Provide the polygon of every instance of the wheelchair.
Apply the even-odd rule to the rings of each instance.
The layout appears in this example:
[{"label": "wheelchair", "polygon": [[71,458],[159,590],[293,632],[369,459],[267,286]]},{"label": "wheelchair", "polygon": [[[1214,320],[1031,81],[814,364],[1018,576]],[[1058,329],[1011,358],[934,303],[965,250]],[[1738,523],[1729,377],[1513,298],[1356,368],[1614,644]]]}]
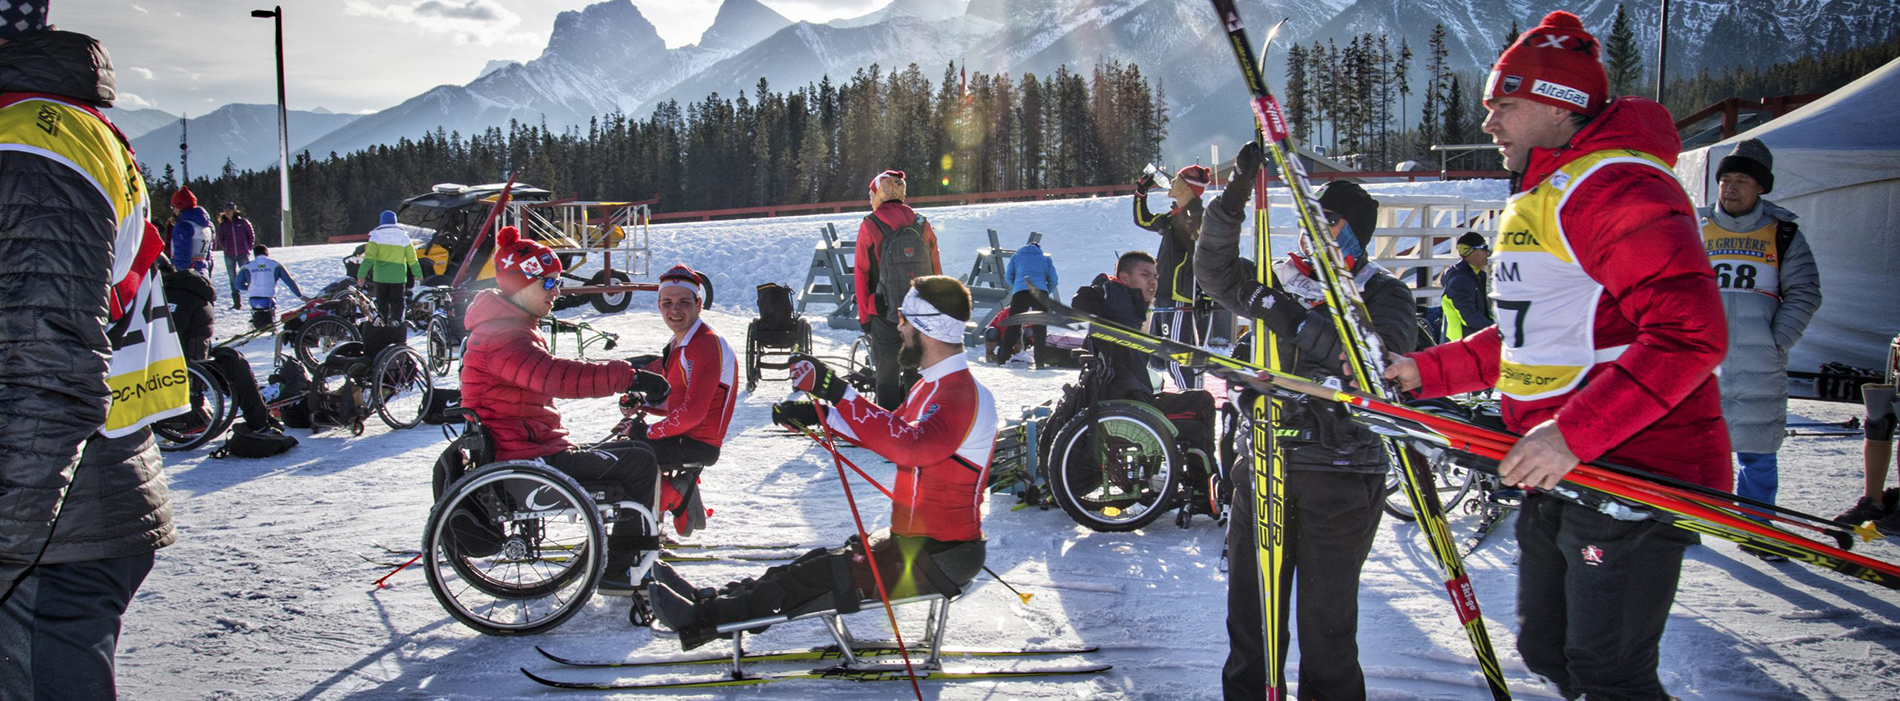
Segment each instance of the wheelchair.
[{"label": "wheelchair", "polygon": [[[609,526],[626,519],[635,521],[639,548],[629,578],[635,583],[645,580],[661,553],[660,517],[671,510],[682,514],[697,501],[691,497],[703,464],[661,465],[662,502],[678,499],[678,508],[657,510],[614,488],[592,489],[541,460],[494,461],[494,441],[472,409],[450,409],[451,423],[467,426],[436,462],[433,481],[435,503],[425,528],[421,560],[433,595],[456,620],[483,634],[504,636],[537,634],[556,627],[578,613],[593,596],[604,573]],[[628,620],[636,627],[648,627],[654,620],[643,594],[634,594]],[[638,421],[621,425],[631,431]]]},{"label": "wheelchair", "polygon": [[306,399],[314,427],[345,427],[355,435],[361,435],[371,414],[377,415],[391,429],[408,429],[419,425],[430,405],[434,389],[422,355],[406,344],[390,343],[370,354],[369,345],[359,341],[347,341],[337,346],[310,373],[310,392]]},{"label": "wheelchair", "polygon": [[1078,356],[1083,369],[1077,382],[1064,387],[1063,395],[1038,431],[1037,460],[1048,495],[1076,522],[1098,532],[1123,532],[1145,527],[1175,506],[1183,506],[1176,518],[1177,525],[1185,528],[1193,512],[1191,476],[1204,476],[1211,483],[1219,481],[1218,466],[1208,453],[1183,436],[1182,425],[1151,404],[1132,400],[1103,398],[1109,368],[1104,360],[1084,352]]},{"label": "wheelchair", "polygon": [[765,283],[757,286],[757,303],[760,316],[748,325],[746,337],[746,391],[753,391],[760,380],[764,369],[783,370],[790,368],[789,355],[796,353],[810,354],[812,350],[811,330],[809,322],[794,313],[791,288],[775,283]]},{"label": "wheelchair", "polygon": [[207,361],[193,360],[187,362],[186,373],[190,400],[185,414],[156,422],[152,426],[155,441],[162,452],[188,451],[199,447],[224,434],[236,420],[238,410],[231,398],[226,379]]}]

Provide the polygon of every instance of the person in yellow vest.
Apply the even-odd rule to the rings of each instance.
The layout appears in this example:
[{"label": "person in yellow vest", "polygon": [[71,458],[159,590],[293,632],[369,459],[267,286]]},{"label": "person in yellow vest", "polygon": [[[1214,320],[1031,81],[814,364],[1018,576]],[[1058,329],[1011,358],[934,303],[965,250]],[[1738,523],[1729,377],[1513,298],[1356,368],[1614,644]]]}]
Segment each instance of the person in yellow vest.
[{"label": "person in yellow vest", "polygon": [[[1720,369],[1723,411],[1739,468],[1735,480],[1735,494],[1773,504],[1778,485],[1777,452],[1784,438],[1788,395],[1786,358],[1823,302],[1817,263],[1791,212],[1761,197],[1773,188],[1772,154],[1759,139],[1741,141],[1718,165],[1719,203],[1698,210],[1704,243],[1715,271],[1728,323],[1729,351]],[[1766,561],[1784,561],[1780,555],[1751,551]]]},{"label": "person in yellow vest", "polygon": [[1445,341],[1456,341],[1471,333],[1495,323],[1489,301],[1489,283],[1487,266],[1491,251],[1490,244],[1480,232],[1467,231],[1455,243],[1455,249],[1462,261],[1448,269],[1441,279],[1442,294],[1440,307],[1444,323]]},{"label": "person in yellow vest", "polygon": [[0,3],[0,290],[0,359],[0,407],[7,408],[0,433],[0,699],[108,700],[115,697],[114,660],[122,616],[154,563],[154,552],[175,541],[169,498],[150,424],[188,410],[185,359],[166,310],[162,281],[153,268],[166,243],[150,219],[149,195],[124,138],[99,112],[117,98],[110,57],[96,39],[48,27],[46,2]]},{"label": "person in yellow vest", "polygon": [[1524,33],[1497,59],[1482,94],[1489,114],[1482,127],[1502,149],[1506,167],[1516,175],[1490,263],[1497,325],[1392,362],[1387,375],[1423,399],[1496,387],[1508,429],[1524,435],[1498,466],[1504,483],[1535,490],[1525,497],[1519,510],[1518,649],[1527,668],[1550,682],[1567,699],[1667,699],[1656,665],[1687,547],[1697,542],[1697,535],[1639,513],[1614,516],[1564,501],[1548,492],[1581,462],[1602,459],[1727,492],[1733,475],[1715,370],[1727,352],[1727,327],[1716,282],[1687,196],[1670,167],[1682,146],[1672,118],[1661,104],[1631,95],[1611,100],[1599,43],[1572,13],[1559,11]]},{"label": "person in yellow vest", "polygon": [[370,232],[364,255],[356,276],[359,282],[368,281],[370,295],[374,300],[379,314],[389,325],[401,325],[404,313],[404,294],[409,285],[423,276],[416,249],[406,230],[398,224],[396,212],[384,210],[381,214],[379,226]]}]

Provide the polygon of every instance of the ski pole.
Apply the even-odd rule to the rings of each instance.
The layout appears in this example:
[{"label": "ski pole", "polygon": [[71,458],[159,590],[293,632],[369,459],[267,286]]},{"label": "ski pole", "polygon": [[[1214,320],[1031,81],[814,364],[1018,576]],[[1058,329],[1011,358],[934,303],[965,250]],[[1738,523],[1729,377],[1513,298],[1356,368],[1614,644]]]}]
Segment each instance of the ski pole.
[{"label": "ski pole", "polygon": [[829,430],[821,424],[816,431],[825,433],[826,439],[820,440],[816,434],[812,437],[826,447],[833,457],[834,464],[857,530],[863,552],[885,610],[905,666],[905,671],[918,701],[923,701],[920,686],[895,616],[888,591],[872,550],[872,544],[866,532],[846,475],[842,466],[843,459],[829,439]]},{"label": "ski pole", "polygon": [[997,573],[986,564],[983,564],[983,570],[989,574],[997,581],[1007,588],[1021,599],[1024,604],[1027,604],[1033,595],[1024,593],[1018,590],[1003,579],[1001,575]]},{"label": "ski pole", "polygon": [[419,553],[374,582],[378,589],[387,587],[386,581],[398,573],[417,562],[423,554]]}]

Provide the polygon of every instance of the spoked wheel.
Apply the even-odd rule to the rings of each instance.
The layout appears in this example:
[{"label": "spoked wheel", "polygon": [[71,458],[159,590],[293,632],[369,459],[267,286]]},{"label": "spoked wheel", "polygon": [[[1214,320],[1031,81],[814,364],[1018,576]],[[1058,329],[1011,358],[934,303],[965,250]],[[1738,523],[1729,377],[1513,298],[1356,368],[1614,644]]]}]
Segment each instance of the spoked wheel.
[{"label": "spoked wheel", "polygon": [[446,376],[453,367],[457,354],[458,345],[455,341],[450,324],[452,323],[446,316],[438,315],[431,318],[426,329],[427,367],[434,376]]},{"label": "spoked wheel", "polygon": [[397,429],[408,429],[419,425],[430,404],[433,389],[430,375],[419,352],[406,345],[389,346],[380,352],[372,371],[371,401],[376,403],[378,413],[387,426]]},{"label": "spoked wheel", "polygon": [[[1447,464],[1431,470],[1431,488],[1436,491],[1444,513],[1449,514],[1466,496],[1472,488],[1473,479],[1470,470],[1455,465]],[[1403,479],[1396,462],[1388,472],[1385,488],[1386,497],[1382,507],[1388,514],[1407,522],[1416,521],[1416,515],[1403,484]],[[1421,458],[1420,464],[1425,464]]]},{"label": "spoked wheel", "polygon": [[424,570],[433,594],[454,618],[474,629],[489,635],[525,635],[545,631],[567,620],[582,608],[598,586],[605,554],[605,530],[593,501],[574,479],[537,461],[507,461],[478,468],[451,485],[430,515],[423,542]]},{"label": "spoked wheel", "polygon": [[192,450],[222,435],[235,418],[222,377],[197,365],[188,365],[186,369],[190,400],[186,413],[157,422],[152,426],[156,441],[161,451],[169,452]]},{"label": "spoked wheel", "polygon": [[1111,532],[1135,530],[1152,522],[1171,506],[1171,498],[1184,467],[1170,431],[1147,413],[1130,407],[1111,406],[1097,409],[1092,421],[1088,411],[1078,413],[1056,437],[1050,470],[1051,490],[1056,500],[1075,521],[1094,530]]},{"label": "spoked wheel", "polygon": [[346,342],[361,340],[361,334],[355,325],[339,317],[333,316],[323,316],[305,323],[294,342],[294,346],[296,357],[310,367],[318,366],[331,352],[335,347]]}]

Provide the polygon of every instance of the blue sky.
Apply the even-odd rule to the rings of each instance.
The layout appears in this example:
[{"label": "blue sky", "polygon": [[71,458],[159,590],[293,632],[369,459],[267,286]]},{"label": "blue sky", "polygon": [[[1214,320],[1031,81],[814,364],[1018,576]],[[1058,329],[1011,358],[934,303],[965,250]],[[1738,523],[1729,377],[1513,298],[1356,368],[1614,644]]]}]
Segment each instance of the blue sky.
[{"label": "blue sky", "polygon": [[[466,84],[492,59],[529,61],[545,47],[557,13],[594,4],[591,0],[52,0],[51,20],[60,28],[100,38],[113,58],[122,95],[119,107],[154,107],[174,113],[202,114],[232,102],[275,103],[272,21],[250,18],[249,11],[284,4],[287,96],[291,108],[356,112],[381,110],[440,84]],[[714,18],[720,0],[632,0],[671,47],[694,42]],[[760,0],[788,18],[818,22],[860,15],[887,4],[890,0]]]}]

